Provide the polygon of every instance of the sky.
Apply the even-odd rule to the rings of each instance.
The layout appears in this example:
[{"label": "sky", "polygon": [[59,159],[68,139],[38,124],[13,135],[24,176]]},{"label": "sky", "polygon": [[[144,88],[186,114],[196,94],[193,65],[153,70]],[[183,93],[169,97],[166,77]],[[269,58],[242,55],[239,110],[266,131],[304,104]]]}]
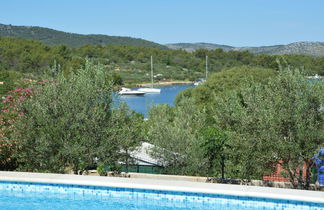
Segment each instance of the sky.
[{"label": "sky", "polygon": [[156,42],[161,44],[187,42],[191,43],[202,42],[238,46],[263,46],[281,44],[286,44],[299,41],[319,41],[324,42],[324,0],[113,0],[1,0],[0,9],[0,23],[4,24],[46,27],[67,32],[86,34],[99,34],[136,37]]}]

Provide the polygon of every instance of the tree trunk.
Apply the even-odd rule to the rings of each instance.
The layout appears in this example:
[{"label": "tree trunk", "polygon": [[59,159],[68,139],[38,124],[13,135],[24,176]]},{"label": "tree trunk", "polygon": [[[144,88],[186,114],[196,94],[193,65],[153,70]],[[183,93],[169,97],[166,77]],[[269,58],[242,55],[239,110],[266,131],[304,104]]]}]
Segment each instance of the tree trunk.
[{"label": "tree trunk", "polygon": [[75,175],[78,175],[78,170],[75,168],[74,167],[73,172]]},{"label": "tree trunk", "polygon": [[298,182],[296,185],[295,181],[295,177],[294,173],[296,172],[293,173],[288,164],[288,169],[287,170],[289,174],[289,178],[291,183],[295,189],[298,187]]},{"label": "tree trunk", "polygon": [[310,164],[308,160],[305,161],[306,165],[306,173],[305,182],[304,189],[308,190],[307,189],[309,188],[310,182],[310,177],[311,179],[310,174],[311,176],[310,169]]},{"label": "tree trunk", "polygon": [[126,148],[126,173],[128,173],[128,164],[129,166],[128,161],[128,150]]},{"label": "tree trunk", "polygon": [[226,179],[225,178],[224,176],[225,164],[225,159],[224,155],[222,155],[221,160],[221,172],[222,180]]}]

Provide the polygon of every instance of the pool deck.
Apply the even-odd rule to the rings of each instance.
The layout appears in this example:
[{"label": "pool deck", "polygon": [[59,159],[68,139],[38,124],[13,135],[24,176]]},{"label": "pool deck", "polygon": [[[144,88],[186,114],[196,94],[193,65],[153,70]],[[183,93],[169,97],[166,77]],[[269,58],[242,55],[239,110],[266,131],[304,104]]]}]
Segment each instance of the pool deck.
[{"label": "pool deck", "polygon": [[178,191],[187,192],[206,193],[241,196],[247,196],[268,198],[292,200],[307,201],[307,202],[324,203],[324,191],[314,191],[298,190],[277,188],[250,186],[239,185],[221,184],[207,183],[173,180],[150,179],[138,178],[128,178],[110,177],[90,176],[63,174],[36,173],[18,172],[10,172],[0,171],[0,181],[9,181],[32,182],[46,183],[65,184],[88,185],[113,187],[146,189],[159,190]]}]

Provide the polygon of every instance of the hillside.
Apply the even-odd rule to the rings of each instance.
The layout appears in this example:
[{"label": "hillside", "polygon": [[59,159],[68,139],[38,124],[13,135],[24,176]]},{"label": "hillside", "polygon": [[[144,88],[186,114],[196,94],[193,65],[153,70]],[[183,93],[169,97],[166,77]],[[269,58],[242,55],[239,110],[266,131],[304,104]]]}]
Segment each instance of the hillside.
[{"label": "hillside", "polygon": [[101,35],[95,35],[93,34],[89,35],[85,35],[73,33],[69,33],[55,30],[47,28],[30,26],[16,26],[0,24],[0,36],[3,36],[20,38],[36,40],[40,41],[45,44],[50,45],[57,45],[62,44],[74,48],[82,46],[87,44],[91,44],[98,45],[96,44],[105,45],[122,45],[139,46],[146,47],[164,49],[168,48],[162,45],[156,43],[141,39],[128,37],[115,36]]},{"label": "hillside", "polygon": [[159,75],[154,81],[187,80],[193,81],[205,76],[205,55],[209,55],[208,64],[208,69],[209,73],[219,72],[234,67],[245,66],[267,68],[278,70],[278,65],[277,60],[284,60],[290,65],[296,67],[302,67],[303,72],[311,77],[316,74],[324,76],[324,57],[312,57],[301,55],[274,55],[254,54],[247,51],[241,51],[203,50],[192,53],[182,50],[165,50],[145,47],[109,45],[105,46],[97,45],[87,45],[77,48],[69,48],[63,45],[47,46],[39,41],[12,37],[0,37],[0,82],[4,82],[5,85],[0,85],[0,98],[8,91],[20,86],[19,78],[27,78],[28,80],[35,80],[50,75],[54,75],[59,71],[69,74],[73,69],[77,69],[85,65],[87,59],[91,59],[96,63],[100,63],[104,65],[106,70],[111,74],[112,78],[120,84],[124,81],[124,83],[130,86],[141,83],[146,83],[150,82],[150,58],[152,54],[154,58],[154,74]]},{"label": "hillside", "polygon": [[225,45],[221,45],[209,43],[185,43],[167,44],[166,46],[172,49],[183,49],[189,52],[199,49],[206,49],[210,50],[220,48],[227,52],[231,50],[236,51],[247,51],[258,54],[282,55],[285,54],[297,54],[315,57],[324,57],[324,42],[296,42],[286,45],[275,45],[271,46],[251,47],[236,47]]},{"label": "hillside", "polygon": [[225,51],[229,51],[234,49],[234,47],[226,45],[221,45],[209,43],[178,43],[174,44],[166,44],[166,46],[170,49],[181,49],[185,50],[189,52],[192,52],[198,49],[204,49],[211,50],[220,48],[224,50]]}]

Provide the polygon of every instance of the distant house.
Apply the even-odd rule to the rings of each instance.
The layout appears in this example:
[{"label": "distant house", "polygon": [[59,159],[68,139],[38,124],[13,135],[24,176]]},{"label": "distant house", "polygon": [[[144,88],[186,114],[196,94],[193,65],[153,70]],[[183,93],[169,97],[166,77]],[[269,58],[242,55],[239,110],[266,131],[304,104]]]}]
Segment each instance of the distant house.
[{"label": "distant house", "polygon": [[[152,156],[151,152],[154,147],[155,146],[151,144],[146,142],[142,142],[141,146],[136,147],[135,150],[130,153],[130,157],[134,160],[131,162],[133,163],[128,166],[128,172],[143,173],[161,174],[163,171],[163,164],[158,160]],[[124,164],[121,170],[123,172],[127,171],[126,170],[126,166]]]}]

